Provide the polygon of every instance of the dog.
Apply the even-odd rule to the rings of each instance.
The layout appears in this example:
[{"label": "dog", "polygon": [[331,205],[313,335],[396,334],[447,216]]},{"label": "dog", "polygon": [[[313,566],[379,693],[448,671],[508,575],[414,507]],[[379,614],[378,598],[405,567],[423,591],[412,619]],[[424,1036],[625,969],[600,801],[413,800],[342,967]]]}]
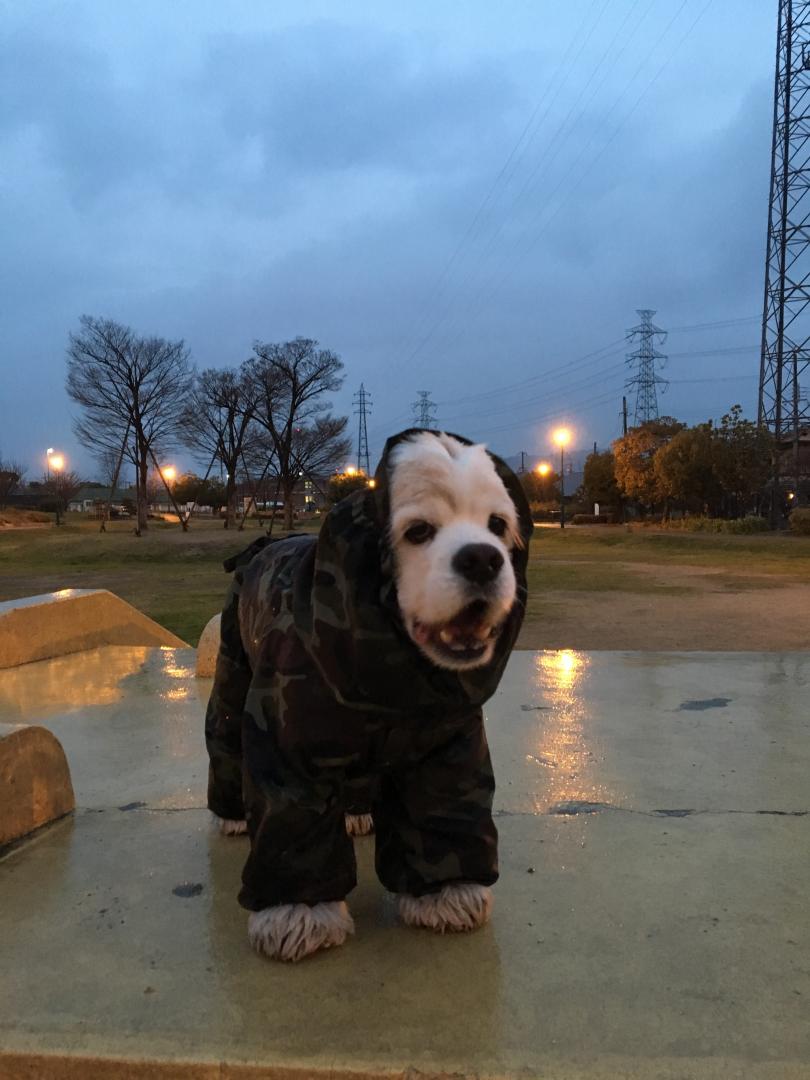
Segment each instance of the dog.
[{"label": "dog", "polygon": [[222,616],[220,649],[206,719],[206,741],[210,759],[208,804],[224,835],[250,834],[251,849],[242,876],[240,903],[249,910],[248,940],[259,953],[288,962],[343,943],[355,929],[345,899],[356,883],[352,836],[376,831],[376,871],[384,887],[397,894],[404,923],[440,932],[473,930],[489,920],[497,871],[497,834],[492,817],[494,781],[480,708],[497,687],[521,624],[526,600],[526,567],[532,520],[520,483],[505,463],[481,446],[449,433],[412,429],[389,439],[372,485],[343,499],[325,517],[318,537],[263,538],[224,565],[235,574]]}]

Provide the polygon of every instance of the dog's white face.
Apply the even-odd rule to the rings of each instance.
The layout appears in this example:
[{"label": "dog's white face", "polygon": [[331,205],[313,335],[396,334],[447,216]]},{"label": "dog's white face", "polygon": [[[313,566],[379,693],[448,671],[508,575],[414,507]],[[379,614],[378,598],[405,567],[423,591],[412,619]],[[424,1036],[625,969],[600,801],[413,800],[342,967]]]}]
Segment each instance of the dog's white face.
[{"label": "dog's white face", "polygon": [[515,506],[483,445],[467,446],[450,436],[421,433],[394,448],[390,486],[391,529],[399,604],[409,635],[425,655],[436,665],[453,670],[469,670],[490,662],[498,634],[516,599],[516,582],[510,556],[511,550],[520,540]]}]

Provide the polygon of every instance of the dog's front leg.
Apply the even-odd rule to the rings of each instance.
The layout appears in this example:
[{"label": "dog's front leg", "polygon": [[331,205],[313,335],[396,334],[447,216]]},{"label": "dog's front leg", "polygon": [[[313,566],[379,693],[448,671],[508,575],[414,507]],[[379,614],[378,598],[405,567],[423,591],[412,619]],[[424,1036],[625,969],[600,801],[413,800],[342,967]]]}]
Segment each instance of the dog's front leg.
[{"label": "dog's front leg", "polygon": [[343,944],[348,936],[354,933],[354,923],[345,901],[332,901],[311,905],[302,903],[273,906],[251,914],[248,921],[248,935],[250,943],[256,951],[273,959],[295,962],[321,949],[325,949]]},{"label": "dog's front leg", "polygon": [[251,849],[242,876],[241,904],[249,909],[248,934],[250,944],[259,954],[281,961],[297,961],[317,951],[342,945],[355,929],[345,899],[356,885],[356,866],[353,843],[346,831],[342,793],[342,774],[337,770],[308,769],[275,740],[272,729],[261,734],[263,739],[273,741],[272,752],[260,754],[259,743],[253,744],[254,732],[249,728],[245,796],[250,825]]},{"label": "dog's front leg", "polygon": [[493,902],[490,887],[497,879],[497,833],[492,817],[494,782],[481,713],[477,711],[413,764],[395,774],[384,777],[374,815],[378,839],[377,871],[384,886],[399,896],[399,914],[406,924],[439,932],[471,931],[485,924],[490,918]]}]

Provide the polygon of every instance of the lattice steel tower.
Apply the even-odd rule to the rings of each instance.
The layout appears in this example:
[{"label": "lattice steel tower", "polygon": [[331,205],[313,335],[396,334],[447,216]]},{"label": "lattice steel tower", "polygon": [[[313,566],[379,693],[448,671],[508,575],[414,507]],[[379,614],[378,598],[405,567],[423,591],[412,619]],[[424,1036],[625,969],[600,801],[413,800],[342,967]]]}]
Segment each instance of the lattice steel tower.
[{"label": "lattice steel tower", "polygon": [[414,420],[417,425],[422,428],[433,429],[437,427],[435,416],[437,405],[430,400],[430,391],[418,391],[417,401],[413,402],[411,407],[414,414]]},{"label": "lattice steel tower", "polygon": [[656,339],[662,344],[666,340],[667,332],[652,324],[652,318],[656,311],[649,309],[636,309],[641,321],[639,325],[627,331],[627,340],[633,343],[638,343],[638,348],[626,357],[627,364],[634,372],[625,385],[628,391],[635,391],[634,427],[659,417],[658,398],[658,387],[664,390],[669,383],[658,374],[658,370],[666,359],[666,355],[655,348]]},{"label": "lattice steel tower", "polygon": [[367,415],[371,413],[371,396],[364,388],[362,382],[359,391],[354,395],[353,403],[356,407],[354,412],[359,418],[358,429],[357,468],[368,476],[371,474],[367,430]]},{"label": "lattice steel tower", "polygon": [[810,189],[810,0],[780,0],[779,7],[774,102],[774,115],[758,416],[760,424],[767,425],[779,439],[789,438],[810,420],[806,383],[810,358],[810,200],[807,196]]}]

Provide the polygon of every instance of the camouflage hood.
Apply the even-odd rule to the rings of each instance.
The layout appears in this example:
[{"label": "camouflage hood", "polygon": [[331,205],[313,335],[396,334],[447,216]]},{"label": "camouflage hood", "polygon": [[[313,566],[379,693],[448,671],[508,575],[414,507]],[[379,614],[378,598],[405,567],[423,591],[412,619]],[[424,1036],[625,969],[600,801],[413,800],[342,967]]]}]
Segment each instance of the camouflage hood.
[{"label": "camouflage hood", "polygon": [[[319,672],[341,703],[365,709],[412,714],[416,710],[467,711],[484,703],[496,689],[517,636],[525,610],[528,545],[533,527],[529,506],[517,477],[498,456],[489,455],[515,504],[525,547],[513,550],[512,561],[517,581],[517,600],[499,638],[492,661],[486,666],[463,674],[437,668],[426,659],[407,634],[398,606],[389,535],[389,491],[390,459],[393,448],[420,429],[408,429],[388,440],[375,475],[375,487],[352,493],[327,513],[311,555],[303,560],[293,584],[292,608],[296,631]],[[454,436],[469,446],[471,441]]]}]

